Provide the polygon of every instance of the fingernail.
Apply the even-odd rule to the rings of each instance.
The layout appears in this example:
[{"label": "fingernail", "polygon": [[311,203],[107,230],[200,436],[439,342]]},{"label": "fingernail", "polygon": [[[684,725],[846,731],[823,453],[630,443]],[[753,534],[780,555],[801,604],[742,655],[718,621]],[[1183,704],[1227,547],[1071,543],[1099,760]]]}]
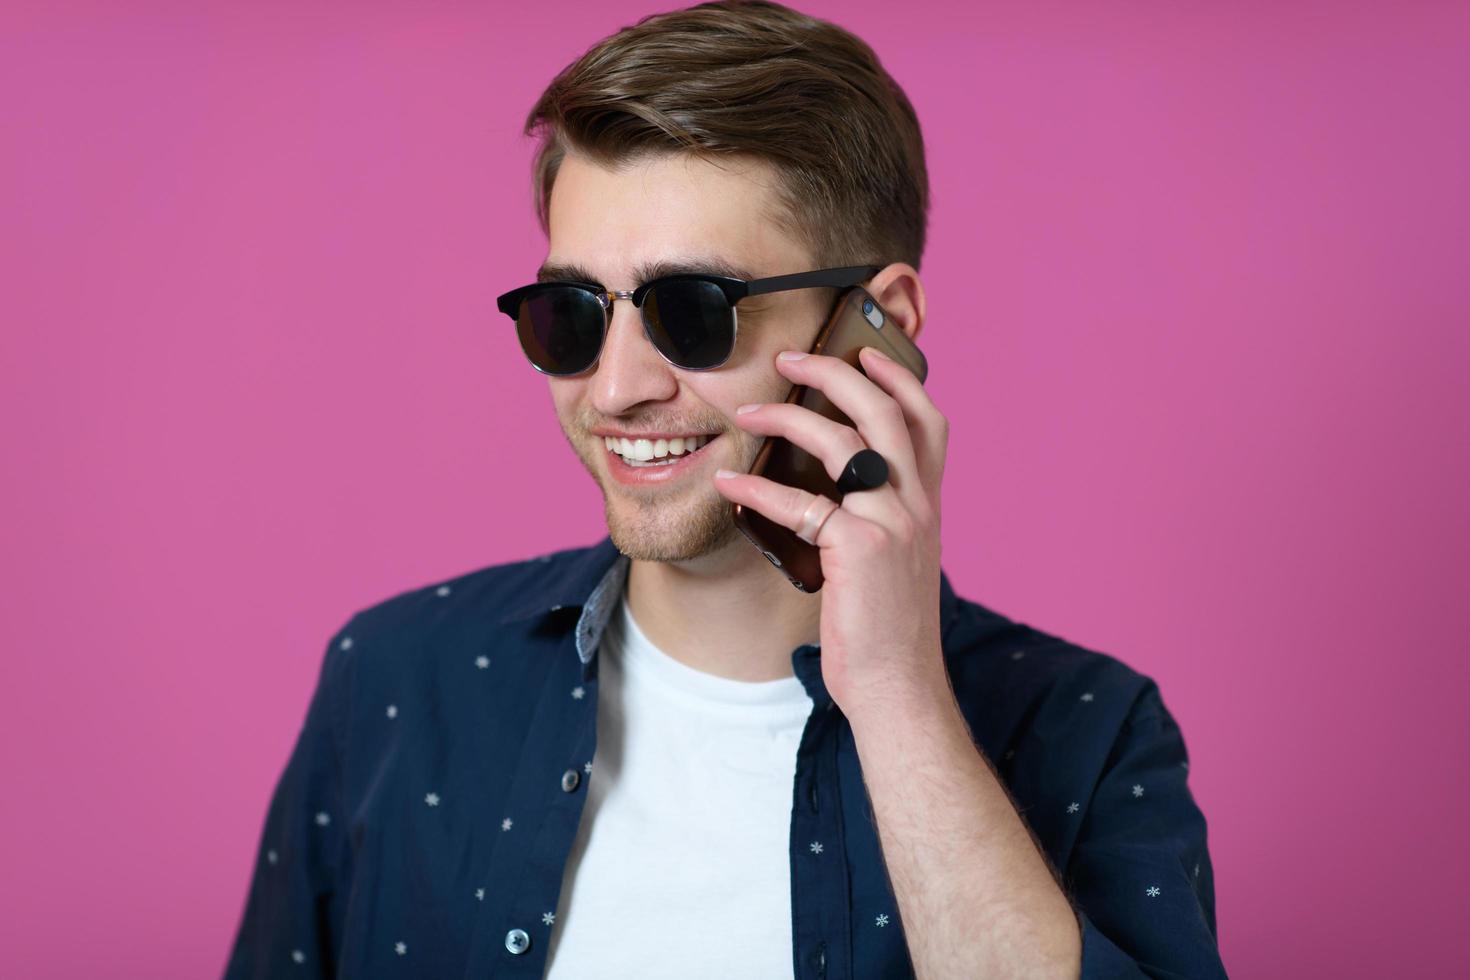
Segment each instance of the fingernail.
[{"label": "fingernail", "polygon": [[734,471],[723,469],[717,469],[715,475],[718,479],[727,479],[740,475]]},{"label": "fingernail", "polygon": [[808,354],[803,352],[795,351],[784,351],[777,356],[781,360],[794,361],[806,358]]},{"label": "fingernail", "polygon": [[745,414],[756,410],[761,407],[760,403],[753,403],[749,404],[744,404],[737,407],[737,414]]},{"label": "fingernail", "polygon": [[881,350],[874,347],[865,347],[864,351],[885,361],[892,361],[892,359]]}]

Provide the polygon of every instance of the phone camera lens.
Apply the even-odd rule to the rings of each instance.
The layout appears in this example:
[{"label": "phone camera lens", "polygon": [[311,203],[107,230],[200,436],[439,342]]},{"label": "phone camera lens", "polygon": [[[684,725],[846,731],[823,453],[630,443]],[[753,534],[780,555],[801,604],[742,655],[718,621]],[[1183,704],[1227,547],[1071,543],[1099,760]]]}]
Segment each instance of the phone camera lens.
[{"label": "phone camera lens", "polygon": [[885,322],[883,313],[877,306],[875,301],[870,298],[863,301],[862,308],[862,313],[865,320],[876,330],[881,329]]}]

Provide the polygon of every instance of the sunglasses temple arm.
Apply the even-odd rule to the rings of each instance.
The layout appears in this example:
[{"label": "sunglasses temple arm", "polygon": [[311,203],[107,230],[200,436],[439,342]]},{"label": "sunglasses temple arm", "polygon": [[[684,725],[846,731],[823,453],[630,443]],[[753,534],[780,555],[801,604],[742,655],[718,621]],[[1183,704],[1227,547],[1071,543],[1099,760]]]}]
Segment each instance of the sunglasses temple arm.
[{"label": "sunglasses temple arm", "polygon": [[817,287],[834,287],[841,288],[855,285],[877,274],[882,268],[877,266],[853,266],[765,278],[747,283],[747,296],[800,288]]}]

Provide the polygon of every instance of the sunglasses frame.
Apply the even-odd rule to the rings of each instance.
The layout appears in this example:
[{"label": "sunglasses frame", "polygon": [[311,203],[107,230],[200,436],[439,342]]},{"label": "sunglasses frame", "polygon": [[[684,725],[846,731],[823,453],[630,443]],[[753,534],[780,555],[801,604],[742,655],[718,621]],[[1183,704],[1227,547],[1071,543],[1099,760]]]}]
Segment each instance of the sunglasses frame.
[{"label": "sunglasses frame", "polygon": [[[533,283],[509,291],[497,297],[497,307],[519,327],[519,310],[524,299],[548,288],[576,288],[591,293],[603,308],[604,322],[597,355],[586,368],[570,373],[548,372],[527,357],[535,371],[551,377],[574,377],[595,369],[600,359],[611,322],[613,303],[617,300],[630,300],[639,310],[646,338],[663,359],[672,366],[686,371],[707,371],[723,366],[733,354],[738,340],[738,313],[736,304],[745,297],[804,288],[832,287],[843,288],[858,285],[880,272],[882,266],[860,265],[829,268],[750,280],[700,273],[683,273],[651,279],[632,290],[608,290],[600,284],[568,280],[557,280]],[[729,352],[718,364],[697,368],[676,364],[659,348],[653,337],[653,329],[643,311],[643,303],[651,290],[662,284],[690,280],[711,283],[720,288],[729,306],[732,319],[732,338]]]}]

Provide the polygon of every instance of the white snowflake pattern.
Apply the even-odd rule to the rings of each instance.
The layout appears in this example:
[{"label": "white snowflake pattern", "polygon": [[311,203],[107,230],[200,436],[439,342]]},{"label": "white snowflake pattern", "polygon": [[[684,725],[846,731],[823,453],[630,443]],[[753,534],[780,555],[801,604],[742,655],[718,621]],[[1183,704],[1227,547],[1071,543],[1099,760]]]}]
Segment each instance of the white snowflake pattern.
[{"label": "white snowflake pattern", "polygon": [[1146,890],[1146,894],[1150,897],[1156,897],[1162,892],[1158,886],[1151,886]]},{"label": "white snowflake pattern", "polygon": [[490,663],[488,656],[482,654],[476,657],[474,662],[476,667],[480,669],[487,669]]},{"label": "white snowflake pattern", "polygon": [[330,816],[325,811],[321,811],[316,814],[315,819],[316,823],[321,826],[327,826],[330,822]]},{"label": "white snowflake pattern", "polygon": [[502,820],[501,829],[504,831],[509,831],[513,825],[513,821],[508,816]]},{"label": "white snowflake pattern", "polygon": [[553,912],[544,912],[542,918],[543,924],[550,926],[554,924],[555,916]]},{"label": "white snowflake pattern", "polygon": [[578,686],[571,691],[572,698],[580,700],[585,696],[585,690],[583,686]]},{"label": "white snowflake pattern", "polygon": [[1017,661],[1025,657],[1026,651],[1024,650],[1016,650],[1011,653],[1011,659]]},{"label": "white snowflake pattern", "polygon": [[879,927],[885,927],[889,921],[889,917],[885,914],[880,914],[876,917],[875,924]]},{"label": "white snowflake pattern", "polygon": [[300,964],[305,962],[305,953],[299,949],[294,949],[291,953],[291,957],[295,963]]},{"label": "white snowflake pattern", "polygon": [[451,590],[450,586],[446,585],[442,585],[436,590],[436,594],[441,597],[447,596],[450,594]]},{"label": "white snowflake pattern", "polygon": [[339,644],[339,648],[344,651],[352,648],[353,644],[353,640],[351,636],[344,636]]},{"label": "white snowflake pattern", "polygon": [[395,952],[399,955],[405,955],[407,951],[406,943],[402,941],[395,942]]},{"label": "white snowflake pattern", "polygon": [[425,799],[426,804],[432,807],[439,805],[440,799],[439,795],[433,791],[426,794]]},{"label": "white snowflake pattern", "polygon": [[478,900],[483,901],[485,894],[485,889],[482,887],[476,889],[475,896]]},{"label": "white snowflake pattern", "polygon": [[584,773],[590,774],[593,768],[593,764],[590,760],[584,764]]},{"label": "white snowflake pattern", "polygon": [[1085,692],[1080,696],[1080,700],[1084,702],[1091,702],[1095,699],[1093,693],[1089,691],[1090,692]]},{"label": "white snowflake pattern", "polygon": [[820,842],[812,841],[809,847],[810,851],[814,854],[821,854],[823,851],[823,846]]},{"label": "white snowflake pattern", "polygon": [[1193,873],[1195,877],[1199,877],[1200,866],[1198,862],[1194,866]]},{"label": "white snowflake pattern", "polygon": [[398,711],[396,704],[391,704],[386,707],[386,716],[390,719],[396,718]]},{"label": "white snowflake pattern", "polygon": [[1132,795],[1136,798],[1140,797],[1144,795],[1144,788],[1139,784],[1134,784],[1132,788]]},{"label": "white snowflake pattern", "polygon": [[273,848],[267,851],[267,859],[270,864],[275,865],[278,861],[278,854]]},{"label": "white snowflake pattern", "polygon": [[1070,814],[1073,814],[1078,812],[1080,808],[1080,804],[1074,801],[1068,804],[1065,811]]}]

